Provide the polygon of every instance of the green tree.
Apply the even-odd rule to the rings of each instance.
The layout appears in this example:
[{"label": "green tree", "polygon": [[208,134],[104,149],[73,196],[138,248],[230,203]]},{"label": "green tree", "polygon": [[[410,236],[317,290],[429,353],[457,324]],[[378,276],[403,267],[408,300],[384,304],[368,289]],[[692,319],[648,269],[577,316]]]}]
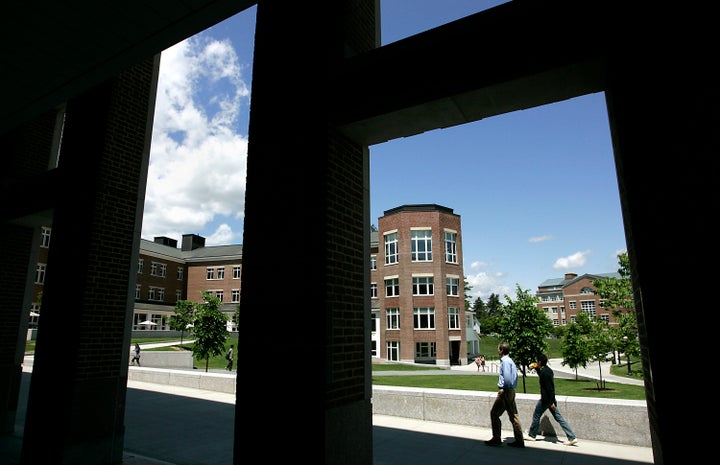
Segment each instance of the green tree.
[{"label": "green tree", "polygon": [[240,313],[240,304],[238,304],[232,316],[232,321],[235,327],[239,329]]},{"label": "green tree", "polygon": [[505,296],[506,300],[505,310],[501,319],[500,328],[501,340],[507,341],[510,345],[512,357],[522,374],[523,386],[523,392],[526,392],[526,379],[527,367],[533,362],[537,360],[538,355],[547,351],[548,346],[546,339],[552,331],[552,323],[543,310],[537,307],[538,298],[530,294],[530,290],[524,290],[516,283],[516,300],[512,300],[509,296]]},{"label": "green tree", "polygon": [[210,358],[224,353],[225,344],[228,337],[227,324],[227,316],[220,310],[221,302],[218,297],[215,297],[206,292],[202,295],[203,303],[197,305],[194,322],[193,333],[195,340],[193,348],[194,355],[197,360],[205,360],[205,371],[207,372]]},{"label": "green tree", "polygon": [[615,339],[620,351],[625,354],[627,361],[627,365],[628,375],[632,375],[631,360],[631,356],[636,357],[640,356],[640,347],[638,337],[638,332],[636,316],[634,311],[629,311],[618,316],[618,325],[615,329]]},{"label": "green tree", "polygon": [[483,334],[491,334],[499,332],[501,319],[504,312],[504,308],[499,296],[493,293],[488,298],[485,307],[485,318],[482,320],[481,327]]},{"label": "green tree", "polygon": [[602,376],[602,362],[606,361],[607,354],[613,351],[615,347],[615,342],[614,335],[607,321],[599,318],[591,319],[592,325],[592,329],[588,335],[588,342],[593,360],[597,361],[598,365],[600,378],[598,385],[598,390],[605,389],[605,382]]},{"label": "green tree", "polygon": [[600,305],[603,308],[610,309],[616,318],[621,314],[629,310],[634,310],[634,301],[628,255],[626,252],[618,255],[619,266],[618,271],[620,278],[610,277],[593,280],[592,283],[595,288],[594,293],[602,298]]},{"label": "green tree", "polygon": [[562,366],[566,365],[575,370],[576,380],[578,376],[577,369],[579,367],[586,368],[588,361],[592,359],[591,352],[591,348],[588,342],[588,335],[592,330],[592,323],[587,313],[581,311],[572,322],[568,325],[561,343],[561,349],[563,357]]},{"label": "green tree", "polygon": [[472,287],[468,282],[466,276],[464,279],[464,303],[465,307],[464,307],[466,311],[472,311],[471,300],[472,296],[470,293]]},{"label": "green tree", "polygon": [[171,330],[181,331],[181,338],[180,345],[183,346],[184,332],[192,327],[193,322],[196,309],[195,303],[187,300],[179,300],[176,304],[174,311],[175,314],[171,316],[168,324]]},{"label": "green tree", "polygon": [[472,303],[472,309],[478,322],[480,326],[480,334],[484,334],[486,331],[485,325],[488,318],[487,311],[484,301],[479,297]]},{"label": "green tree", "polygon": [[628,375],[632,375],[631,362],[630,356],[638,357],[640,352],[637,323],[631,277],[631,272],[628,254],[626,252],[618,255],[619,266],[618,271],[620,278],[611,277],[603,279],[594,280],[595,294],[602,298],[600,306],[610,310],[618,322],[618,326],[613,328],[614,347],[617,347],[619,352],[623,352],[627,358]]}]

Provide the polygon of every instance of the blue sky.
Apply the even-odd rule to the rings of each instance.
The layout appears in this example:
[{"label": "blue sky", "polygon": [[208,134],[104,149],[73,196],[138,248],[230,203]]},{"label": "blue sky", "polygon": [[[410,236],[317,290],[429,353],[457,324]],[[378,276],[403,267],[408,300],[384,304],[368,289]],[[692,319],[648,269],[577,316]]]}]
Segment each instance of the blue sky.
[{"label": "blue sky", "polygon": [[[464,269],[473,297],[486,298],[492,293],[514,297],[516,285],[534,291],[545,279],[562,277],[566,272],[603,273],[618,271],[617,253],[626,249],[604,94],[598,93],[538,108],[506,114],[469,124],[370,146],[371,223],[376,225],[384,211],[404,204],[433,203],[452,208],[462,219]],[[242,243],[248,120],[251,87],[252,55],[255,12],[254,7],[174,46],[162,53],[142,234],[143,239],[166,236],[180,240],[183,234],[194,233],[207,237],[207,245]],[[503,2],[474,0],[383,0],[381,13],[383,45]]]}]

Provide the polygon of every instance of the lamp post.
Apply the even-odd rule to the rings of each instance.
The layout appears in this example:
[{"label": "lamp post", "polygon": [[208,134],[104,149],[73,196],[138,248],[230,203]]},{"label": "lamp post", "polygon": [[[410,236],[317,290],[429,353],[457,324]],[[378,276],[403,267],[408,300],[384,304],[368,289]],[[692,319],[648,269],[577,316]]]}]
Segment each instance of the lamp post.
[{"label": "lamp post", "polygon": [[628,338],[627,336],[623,336],[625,354],[626,354],[627,361],[628,375],[632,375],[630,357],[628,347]]}]

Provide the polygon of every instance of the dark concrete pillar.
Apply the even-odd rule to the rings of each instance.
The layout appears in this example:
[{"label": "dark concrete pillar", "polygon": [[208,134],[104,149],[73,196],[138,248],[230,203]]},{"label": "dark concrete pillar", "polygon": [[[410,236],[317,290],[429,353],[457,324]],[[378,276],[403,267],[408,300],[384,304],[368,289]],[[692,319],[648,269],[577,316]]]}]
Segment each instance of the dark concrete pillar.
[{"label": "dark concrete pillar", "polygon": [[[255,370],[251,383],[238,377],[234,463],[244,463],[249,455],[264,454],[279,447],[305,462],[366,465],[372,463],[372,431],[369,334],[369,239],[368,150],[344,138],[325,120],[325,104],[331,97],[326,78],[332,63],[344,59],[344,54],[361,43],[374,46],[374,2],[341,2],[313,4],[280,1],[260,3],[257,7],[252,100],[250,119],[244,234],[239,353],[248,354]],[[352,12],[364,17],[371,30],[363,32],[353,25],[362,23],[350,13],[349,4],[366,6]],[[267,418],[277,419],[282,439],[278,446],[278,429]]]},{"label": "dark concrete pillar", "polygon": [[720,172],[720,89],[711,69],[704,69],[699,62],[681,58],[654,60],[652,56],[633,55],[626,60],[616,59],[610,69],[611,83],[606,92],[631,269],[640,334],[649,418],[656,465],[673,462],[673,458],[682,456],[687,446],[677,438],[687,437],[687,425],[677,421],[678,402],[686,388],[691,389],[704,365],[711,371],[714,361],[697,352],[704,341],[716,339],[717,313],[703,299],[705,285],[716,273],[718,253],[708,246],[714,242]]},{"label": "dark concrete pillar", "polygon": [[49,252],[33,372],[31,380],[21,459],[22,464],[99,464],[120,463],[123,451],[125,398],[128,366],[127,360],[135,279],[159,58],[155,56],[68,102],[58,169],[58,189],[52,192],[54,207],[52,242]]},{"label": "dark concrete pillar", "polygon": [[0,137],[0,151],[3,155],[2,186],[2,216],[3,222],[0,226],[0,325],[0,434],[16,434],[15,423],[30,307],[33,300],[34,281],[40,236],[38,226],[51,219],[36,211],[51,195],[47,193],[45,185],[40,181],[54,164],[53,152],[57,149],[58,121],[58,111],[52,110]]}]

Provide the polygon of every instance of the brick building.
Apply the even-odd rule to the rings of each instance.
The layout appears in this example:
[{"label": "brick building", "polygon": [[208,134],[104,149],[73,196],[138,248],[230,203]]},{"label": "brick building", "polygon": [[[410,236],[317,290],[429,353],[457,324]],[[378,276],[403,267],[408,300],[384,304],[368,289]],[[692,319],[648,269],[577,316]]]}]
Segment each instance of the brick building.
[{"label": "brick building", "polygon": [[464,278],[462,258],[461,223],[460,216],[453,213],[453,209],[433,204],[402,205],[386,211],[378,220],[377,242],[371,245],[371,293],[373,321],[378,333],[373,345],[374,353],[381,359],[405,362],[432,363],[443,365],[465,363],[466,352],[464,294]]},{"label": "brick building", "polygon": [[[429,131],[470,123],[595,92],[605,92],[631,269],[655,465],[670,463],[687,452],[686,427],[676,416],[677,374],[664,367],[683,364],[687,356],[667,342],[678,330],[665,317],[673,312],[667,292],[667,269],[710,277],[714,260],[707,258],[715,239],[713,221],[718,173],[709,162],[718,154],[717,133],[720,100],[713,58],[715,16],[712,3],[674,4],[672,8],[628,8],[627,1],[511,1],[383,46],[378,1],[344,0],[319,3],[198,0],[191,3],[109,2],[98,15],[98,2],[64,2],[62,8],[42,9],[32,2],[16,2],[0,16],[7,37],[24,37],[8,48],[9,71],[1,74],[0,143],[3,162],[0,288],[0,424],[20,463],[71,463],[81,457],[87,465],[120,463],[124,451],[128,364],[123,352],[130,342],[132,268],[137,261],[160,55],[161,51],[257,3],[245,204],[242,307],[262,309],[277,291],[277,282],[268,278],[288,256],[287,248],[266,245],[287,243],[288,231],[313,231],[303,237],[303,279],[284,282],[284,293],[311,304],[318,318],[296,318],[280,344],[269,344],[267,331],[247,331],[239,341],[238,353],[263,350],[266,359],[287,357],[287,347],[300,348],[320,364],[255,364],[253,376],[263,382],[239,382],[234,429],[234,462],[240,463],[274,448],[278,439],[264,428],[246,428],[280,416],[287,429],[306,432],[282,438],[288,458],[301,449],[306,462],[363,465],[373,464],[372,385],[368,350],[369,154],[372,145]],[[40,225],[53,223],[53,249],[43,291],[43,335],[37,343],[22,437],[13,434],[24,353],[19,340],[27,326]],[[244,312],[244,325],[263,328],[267,312]],[[717,323],[698,325],[698,340],[713,339]],[[294,402],[279,402],[290,379],[303,379],[292,385]],[[269,199],[283,199],[282,214],[268,214]],[[310,70],[295,74],[292,87],[278,68]],[[301,53],[287,53],[287,37],[304,46]],[[432,79],[417,79],[429,62],[434,63]],[[698,453],[713,451],[697,440]],[[313,153],[312,163],[297,153]],[[668,30],[691,31],[686,34],[668,34]],[[514,41],[496,40],[511,33]]]},{"label": "brick building", "polygon": [[[202,293],[208,291],[222,302],[221,311],[228,316],[228,331],[238,330],[232,322],[232,317],[240,301],[240,281],[242,262],[242,245],[205,246],[205,238],[195,234],[183,234],[181,248],[177,247],[177,240],[162,236],[155,237],[153,241],[141,239],[137,267],[132,325],[132,331],[169,331],[169,318],[174,314],[176,303],[180,300],[188,300],[198,303],[202,302]],[[41,231],[41,242],[38,254],[30,315],[29,338],[34,338],[41,311],[41,298],[52,231],[50,226],[42,226]]]},{"label": "brick building", "polygon": [[554,325],[564,326],[574,321],[577,314],[582,311],[588,313],[590,317],[602,319],[612,324],[616,324],[616,319],[612,314],[611,309],[606,309],[600,306],[602,299],[594,293],[596,289],[592,282],[599,279],[614,278],[620,279],[620,274],[616,272],[599,274],[584,274],[580,276],[575,273],[566,273],[563,278],[548,279],[539,285],[536,294],[540,301],[536,306],[545,311],[546,315],[552,320]]}]

